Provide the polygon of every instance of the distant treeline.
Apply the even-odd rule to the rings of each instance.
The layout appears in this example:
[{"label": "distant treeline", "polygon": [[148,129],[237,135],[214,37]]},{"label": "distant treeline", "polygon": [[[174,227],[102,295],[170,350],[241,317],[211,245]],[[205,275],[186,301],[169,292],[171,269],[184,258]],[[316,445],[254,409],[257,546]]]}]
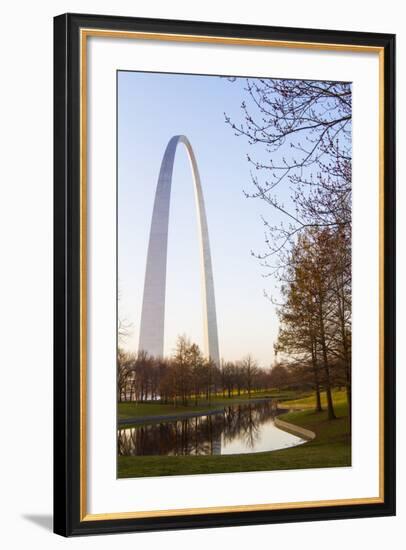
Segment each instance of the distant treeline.
[{"label": "distant treeline", "polygon": [[[119,348],[117,366],[117,401],[157,401],[184,405],[196,403],[200,400],[209,400],[215,396],[231,397],[252,394],[259,391],[268,391],[276,389],[295,389],[308,390],[315,389],[312,378],[305,365],[291,364],[284,365],[280,364],[270,368],[260,368],[256,360],[248,355],[240,361],[231,362],[223,361],[219,366],[204,357],[198,345],[182,336],[178,338],[176,349],[170,358],[156,358],[143,351],[136,354],[126,353]],[[344,384],[344,375],[342,365],[338,363],[333,365],[332,371],[333,381],[336,385]],[[319,381],[319,390],[323,385],[323,377]]]}]

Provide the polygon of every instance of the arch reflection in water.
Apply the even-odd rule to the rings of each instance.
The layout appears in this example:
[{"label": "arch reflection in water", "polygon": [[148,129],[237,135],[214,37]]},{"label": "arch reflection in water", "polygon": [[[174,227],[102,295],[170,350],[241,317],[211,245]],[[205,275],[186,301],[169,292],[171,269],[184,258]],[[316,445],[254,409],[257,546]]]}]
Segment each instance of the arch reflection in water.
[{"label": "arch reflection in water", "polygon": [[274,424],[275,408],[270,402],[262,402],[254,404],[227,406],[222,413],[192,417],[169,421],[165,421],[142,425],[131,428],[123,428],[118,430],[118,454],[122,456],[161,455],[175,456],[182,455],[216,455],[250,453],[276,450],[303,444],[305,440],[276,428]]}]

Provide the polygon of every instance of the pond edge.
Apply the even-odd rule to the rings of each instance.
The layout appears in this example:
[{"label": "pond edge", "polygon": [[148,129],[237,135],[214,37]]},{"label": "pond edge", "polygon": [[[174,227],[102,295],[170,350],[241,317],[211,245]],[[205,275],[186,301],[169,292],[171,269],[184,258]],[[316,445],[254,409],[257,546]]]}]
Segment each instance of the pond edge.
[{"label": "pond edge", "polygon": [[280,418],[276,417],[274,421],[274,425],[279,428],[292,434],[303,438],[309,441],[313,440],[317,436],[314,432],[299,426],[290,423],[280,419]]}]

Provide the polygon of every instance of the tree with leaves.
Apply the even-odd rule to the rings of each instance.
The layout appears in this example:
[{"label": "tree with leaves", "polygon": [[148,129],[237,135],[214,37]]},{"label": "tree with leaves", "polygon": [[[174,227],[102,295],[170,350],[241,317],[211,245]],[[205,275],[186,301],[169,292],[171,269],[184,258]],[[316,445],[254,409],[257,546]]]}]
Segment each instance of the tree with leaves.
[{"label": "tree with leaves", "polygon": [[317,406],[320,410],[320,386],[323,385],[326,391],[329,418],[333,419],[335,416],[331,393],[334,382],[339,377],[335,371],[338,365],[343,365],[349,408],[351,404],[350,353],[350,312],[347,300],[350,289],[344,284],[345,270],[342,261],[343,249],[340,245],[342,238],[339,231],[328,228],[320,229],[311,228],[302,234],[292,249],[289,261],[281,278],[283,282],[281,289],[282,301],[279,307],[280,330],[276,350],[290,354],[296,363],[301,362],[303,366],[310,365],[313,371]]}]

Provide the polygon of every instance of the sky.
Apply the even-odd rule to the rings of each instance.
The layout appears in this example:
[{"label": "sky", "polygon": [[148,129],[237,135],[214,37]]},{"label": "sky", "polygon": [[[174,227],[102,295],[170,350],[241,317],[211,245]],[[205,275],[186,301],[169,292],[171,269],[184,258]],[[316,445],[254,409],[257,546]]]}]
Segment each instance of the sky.
[{"label": "sky", "polygon": [[[274,359],[273,346],[279,328],[275,307],[264,295],[264,290],[272,290],[274,282],[269,278],[264,278],[265,272],[250,251],[264,252],[264,235],[261,215],[273,223],[279,223],[278,215],[261,200],[245,198],[243,190],[252,191],[250,168],[246,155],[253,152],[245,138],[236,136],[225,122],[224,112],[237,122],[241,119],[241,103],[244,98],[245,79],[239,78],[232,82],[217,76],[185,75],[118,71],[118,307],[119,317],[129,325],[129,335],[120,345],[128,351],[137,352],[148,242],[154,196],[161,162],[167,144],[172,136],[182,134],[188,138],[195,152],[203,189],[211,248],[217,315],[220,355],[226,361],[238,360],[250,353],[262,367],[269,367]],[[203,325],[200,280],[200,261],[197,220],[191,171],[185,148],[178,146],[173,173],[168,244],[164,355],[172,355],[178,335],[183,334],[203,348]],[[258,158],[265,158],[258,149]]]}]

